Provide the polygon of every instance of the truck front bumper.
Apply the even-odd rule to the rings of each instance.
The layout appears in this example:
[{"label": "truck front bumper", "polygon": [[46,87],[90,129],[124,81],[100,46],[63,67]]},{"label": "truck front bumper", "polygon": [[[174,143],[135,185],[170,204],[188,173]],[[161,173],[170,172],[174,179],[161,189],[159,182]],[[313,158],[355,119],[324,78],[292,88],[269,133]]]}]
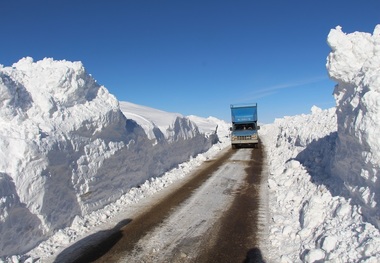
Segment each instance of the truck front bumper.
[{"label": "truck front bumper", "polygon": [[248,135],[240,136],[232,135],[231,138],[231,144],[239,145],[248,144],[257,144],[259,142],[257,134],[253,134],[255,135]]},{"label": "truck front bumper", "polygon": [[240,145],[247,144],[256,144],[260,142],[256,139],[257,140],[237,140],[231,141],[231,144],[236,144]]}]

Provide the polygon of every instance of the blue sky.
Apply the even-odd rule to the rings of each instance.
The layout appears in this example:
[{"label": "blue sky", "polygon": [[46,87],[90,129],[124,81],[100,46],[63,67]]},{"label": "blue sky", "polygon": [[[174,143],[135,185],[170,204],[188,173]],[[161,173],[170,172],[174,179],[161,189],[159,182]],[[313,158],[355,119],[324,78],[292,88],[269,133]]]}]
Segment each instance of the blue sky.
[{"label": "blue sky", "polygon": [[0,65],[9,66],[23,57],[30,56],[36,61],[48,56],[58,60],[82,61],[87,71],[121,101],[127,101],[171,112],[176,112],[186,115],[192,114],[204,117],[212,116],[230,121],[229,104],[257,102],[260,122],[271,123],[275,118],[308,113],[313,105],[325,109],[335,105],[332,93],[335,84],[328,77],[325,65],[330,50],[326,42],[329,31],[339,25],[348,33],[359,31],[372,33],[376,24],[380,24],[380,0],[340,0],[302,1],[298,0],[256,1],[252,0],[220,1],[124,0],[103,1],[97,0],[33,0],[7,0],[1,2],[0,17]]}]

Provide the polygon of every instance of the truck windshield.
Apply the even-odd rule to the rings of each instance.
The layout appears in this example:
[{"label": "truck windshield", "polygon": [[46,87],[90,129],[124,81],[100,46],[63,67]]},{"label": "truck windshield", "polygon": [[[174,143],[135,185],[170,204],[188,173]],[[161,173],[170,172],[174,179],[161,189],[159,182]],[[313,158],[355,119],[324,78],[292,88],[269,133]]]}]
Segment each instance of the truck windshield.
[{"label": "truck windshield", "polygon": [[255,124],[253,123],[249,124],[236,124],[235,126],[235,130],[254,130],[255,128]]}]

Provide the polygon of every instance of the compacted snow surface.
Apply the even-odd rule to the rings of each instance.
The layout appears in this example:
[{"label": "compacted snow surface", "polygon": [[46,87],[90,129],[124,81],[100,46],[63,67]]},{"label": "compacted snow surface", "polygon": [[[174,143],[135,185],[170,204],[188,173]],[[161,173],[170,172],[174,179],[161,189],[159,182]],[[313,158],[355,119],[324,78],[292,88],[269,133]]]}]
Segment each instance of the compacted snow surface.
[{"label": "compacted snow surface", "polygon": [[[130,207],[186,176],[204,161],[214,156],[229,145],[228,124],[215,118],[202,118],[165,112],[126,102],[119,102],[90,76],[79,62],[56,61],[49,59],[35,62],[30,58],[24,58],[10,67],[0,67],[0,155],[0,258],[6,262],[43,262],[51,260],[62,250],[82,238],[100,230],[110,228],[117,223],[118,216]],[[380,194],[379,176],[380,150],[380,26],[376,26],[373,34],[357,32],[345,35],[340,27],[331,30],[327,40],[332,50],[326,64],[329,76],[337,83],[334,91],[337,107],[324,111],[314,106],[309,114],[278,119],[272,124],[262,125],[259,133],[265,147],[268,176],[267,191],[268,215],[267,239],[261,241],[261,249],[266,262],[380,262],[379,208]]]}]

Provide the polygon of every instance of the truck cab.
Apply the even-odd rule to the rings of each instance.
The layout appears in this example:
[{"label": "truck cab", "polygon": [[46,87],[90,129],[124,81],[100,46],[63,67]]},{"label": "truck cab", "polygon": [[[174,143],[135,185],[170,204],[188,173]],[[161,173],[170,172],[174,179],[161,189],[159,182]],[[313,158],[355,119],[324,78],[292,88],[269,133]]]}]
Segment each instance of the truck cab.
[{"label": "truck cab", "polygon": [[231,132],[231,146],[235,149],[239,147],[253,147],[258,148],[259,140],[258,131],[260,128],[257,124],[257,104],[255,103],[253,104],[235,105],[231,105],[231,109],[232,127],[230,128]]}]

